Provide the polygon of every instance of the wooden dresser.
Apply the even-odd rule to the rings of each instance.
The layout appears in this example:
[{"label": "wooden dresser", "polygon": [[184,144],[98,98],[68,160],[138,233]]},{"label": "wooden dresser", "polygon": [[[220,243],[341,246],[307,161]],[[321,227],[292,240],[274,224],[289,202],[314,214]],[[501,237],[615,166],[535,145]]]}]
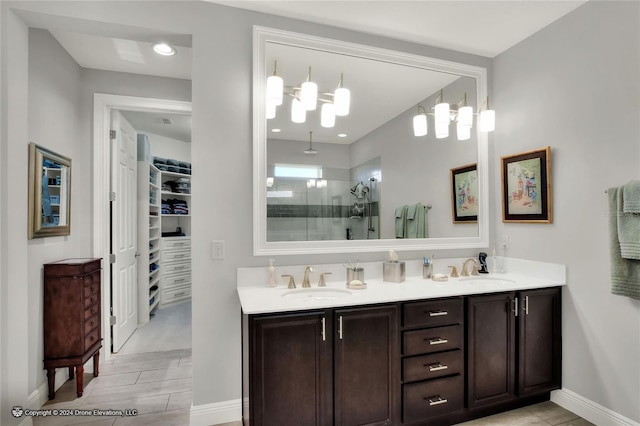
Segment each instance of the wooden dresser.
[{"label": "wooden dresser", "polygon": [[101,259],[72,258],[50,263],[44,265],[44,367],[47,371],[49,391],[49,399],[55,399],[55,368],[68,367],[70,379],[76,376],[77,396],[81,398],[83,391],[83,382],[84,364],[93,356],[93,373],[97,378],[99,371],[99,351],[102,347],[101,328]]}]

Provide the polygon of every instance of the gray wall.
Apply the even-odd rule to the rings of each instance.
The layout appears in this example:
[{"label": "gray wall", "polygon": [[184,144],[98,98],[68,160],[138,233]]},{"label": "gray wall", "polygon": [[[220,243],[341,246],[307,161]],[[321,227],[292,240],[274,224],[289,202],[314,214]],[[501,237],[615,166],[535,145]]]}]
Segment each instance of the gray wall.
[{"label": "gray wall", "polygon": [[[640,178],[640,130],[639,126],[640,88],[639,2],[589,2],[497,57],[494,63],[494,105],[498,115],[491,158],[495,162],[499,157],[550,145],[552,150],[553,225],[503,224],[497,219],[497,236],[510,235],[509,256],[567,264],[568,286],[563,293],[563,386],[635,421],[640,421],[640,302],[610,294],[608,247],[608,204],[605,189]],[[493,174],[496,217],[500,217],[499,197],[500,191],[499,164],[494,163]]]},{"label": "gray wall", "polygon": [[[27,271],[30,267],[26,234],[26,143],[28,139],[27,26],[8,6],[56,15],[132,25],[193,34],[193,136],[192,151],[194,172],[192,225],[197,232],[194,245],[193,317],[194,406],[240,399],[240,310],[235,287],[236,267],[267,265],[267,259],[252,256],[252,156],[251,139],[252,25],[263,25],[488,67],[493,67],[489,59],[200,2],[163,2],[161,8],[151,8],[149,2],[21,2],[16,5],[1,1],[0,54],[2,143],[0,147],[0,279],[1,368],[2,424],[15,424],[7,408],[24,401],[33,390],[27,385],[33,374],[26,336],[38,331],[29,329],[38,319],[30,319]],[[554,225],[502,225],[498,218],[495,223],[496,235],[507,233],[512,237],[509,255],[568,264],[570,285],[564,293],[565,386],[639,422],[638,406],[639,303],[608,294],[605,188],[639,177],[638,118],[638,5],[634,2],[619,4],[591,2],[495,59],[495,97],[499,131],[491,137],[495,210],[499,214],[499,182],[496,157],[550,144],[553,148]],[[345,261],[341,255],[312,256],[277,256],[276,265]],[[85,95],[92,90],[105,92],[109,89],[95,82],[83,86],[80,121],[90,128],[91,100]],[[210,260],[210,240],[226,240],[226,259],[219,261]],[[120,94],[143,96],[135,83]],[[384,254],[362,254],[360,261],[381,260]],[[476,251],[440,253],[440,257],[472,254]],[[12,186],[18,178],[24,183]]]},{"label": "gray wall", "polygon": [[33,391],[46,382],[46,374],[42,368],[43,350],[43,327],[42,264],[68,257],[91,257],[91,242],[92,224],[90,212],[92,201],[92,169],[91,165],[92,139],[91,129],[94,92],[116,94],[123,94],[166,99],[190,100],[190,81],[85,69],[80,67],[73,59],[46,30],[30,29],[29,34],[29,105],[28,122],[29,140],[68,157],[72,159],[71,235],[67,237],[39,238],[28,241],[27,261],[28,287],[28,312],[29,330],[28,339],[29,389]]}]

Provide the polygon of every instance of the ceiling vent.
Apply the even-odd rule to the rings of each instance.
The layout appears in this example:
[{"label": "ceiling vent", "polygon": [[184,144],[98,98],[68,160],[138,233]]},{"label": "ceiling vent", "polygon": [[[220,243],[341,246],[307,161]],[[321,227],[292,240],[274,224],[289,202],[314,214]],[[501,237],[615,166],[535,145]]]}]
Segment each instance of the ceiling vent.
[{"label": "ceiling vent", "polygon": [[167,118],[161,118],[162,123],[165,125],[172,125],[173,123],[173,121],[171,119]]}]

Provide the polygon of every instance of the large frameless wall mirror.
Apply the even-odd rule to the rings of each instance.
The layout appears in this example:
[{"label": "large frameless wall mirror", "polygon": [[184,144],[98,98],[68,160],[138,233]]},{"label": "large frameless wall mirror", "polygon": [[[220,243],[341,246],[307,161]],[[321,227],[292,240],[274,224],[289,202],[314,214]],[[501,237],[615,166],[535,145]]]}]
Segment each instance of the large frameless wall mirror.
[{"label": "large frameless wall mirror", "polygon": [[[488,232],[487,137],[476,123],[478,108],[487,97],[487,74],[484,68],[261,27],[254,27],[254,251],[255,255],[355,252],[367,251],[476,248],[489,246]],[[475,164],[478,168],[472,184],[472,198],[468,198],[463,187],[457,196],[452,196],[452,170]],[[453,217],[456,211],[467,208],[470,200],[477,220],[460,222]],[[463,106],[471,106],[475,114],[470,128],[459,127]],[[435,110],[435,105],[447,102],[449,106],[446,130]],[[315,83],[315,105],[305,106],[308,82]],[[421,211],[426,218],[423,224],[406,225]],[[280,77],[274,87],[267,78],[274,75]],[[423,126],[426,117],[426,136]]]},{"label": "large frameless wall mirror", "polygon": [[71,177],[71,159],[53,152],[34,143],[29,143],[29,218],[28,235],[30,239],[41,237],[70,235],[70,199]]}]

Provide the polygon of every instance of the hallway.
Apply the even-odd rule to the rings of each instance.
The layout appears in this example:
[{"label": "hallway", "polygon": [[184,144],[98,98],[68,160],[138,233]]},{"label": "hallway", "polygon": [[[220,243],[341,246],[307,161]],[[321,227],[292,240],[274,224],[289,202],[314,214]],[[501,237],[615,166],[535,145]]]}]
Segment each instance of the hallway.
[{"label": "hallway", "polygon": [[191,302],[156,311],[156,316],[146,325],[137,329],[118,354],[113,354],[109,361],[101,364],[99,377],[95,378],[91,373],[85,373],[83,397],[77,398],[75,391],[75,381],[68,381],[56,391],[56,399],[43,405],[42,410],[72,410],[69,414],[76,414],[76,410],[82,410],[82,414],[99,410],[121,410],[135,415],[126,416],[80,415],[38,417],[33,419],[34,426],[55,426],[78,425],[105,426],[141,425],[180,426],[188,425],[192,400],[191,321]]}]

